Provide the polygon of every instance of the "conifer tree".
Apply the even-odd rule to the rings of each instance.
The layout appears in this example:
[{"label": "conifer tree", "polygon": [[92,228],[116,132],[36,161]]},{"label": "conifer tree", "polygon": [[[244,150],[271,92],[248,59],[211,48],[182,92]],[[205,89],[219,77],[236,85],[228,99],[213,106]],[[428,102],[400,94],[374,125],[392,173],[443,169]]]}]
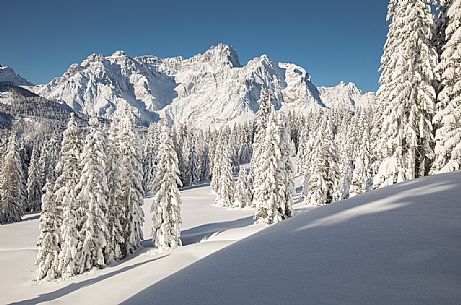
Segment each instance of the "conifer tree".
[{"label": "conifer tree", "polygon": [[219,133],[217,140],[216,146],[214,147],[213,156],[213,161],[211,165],[211,170],[212,178],[210,184],[211,187],[214,192],[217,193],[219,189],[220,185],[221,170],[223,169],[221,167],[223,155],[223,144],[224,146],[226,141],[225,136],[223,130],[220,130]]},{"label": "conifer tree", "polygon": [[286,212],[281,205],[284,201],[285,197],[284,190],[282,187],[283,176],[280,171],[282,156],[280,148],[280,133],[274,108],[271,108],[263,144],[260,147],[261,154],[256,163],[254,169],[255,182],[254,183],[255,190],[254,201],[256,207],[255,220],[256,223],[262,223],[271,224],[276,223],[288,217],[285,213]]},{"label": "conifer tree", "polygon": [[17,144],[18,150],[20,175],[21,175],[20,183],[21,197],[25,199],[23,199],[23,207],[24,212],[29,212],[29,205],[27,201],[28,197],[27,181],[28,177],[28,168],[29,158],[24,138],[18,136],[17,140],[18,146]]},{"label": "conifer tree", "polygon": [[370,136],[368,128],[364,128],[360,140],[360,144],[357,151],[354,163],[354,167],[349,197],[354,197],[362,194],[368,191],[372,188],[372,173],[371,164],[370,141]]},{"label": "conifer tree", "polygon": [[158,166],[154,186],[154,198],[151,210],[153,213],[153,226],[152,230],[154,247],[158,249],[163,249],[174,248],[181,245],[180,235],[181,213],[180,215],[181,201],[178,186],[181,186],[181,181],[179,177],[178,158],[174,147],[169,128],[164,124],[161,128],[160,142],[158,158]]},{"label": "conifer tree", "polygon": [[151,193],[155,177],[156,159],[157,152],[158,148],[158,135],[157,124],[152,123],[149,127],[144,147],[143,177],[143,186],[146,193]]},{"label": "conifer tree", "polygon": [[431,46],[434,21],[430,6],[430,0],[409,0],[405,1],[391,0],[388,9],[389,31],[381,62],[381,68],[380,87],[377,94],[379,104],[378,113],[381,114],[374,128],[374,132],[379,140],[377,144],[377,157],[379,164],[378,172],[374,179],[374,187],[380,187],[416,178],[427,174],[433,154],[432,146],[433,140],[432,117],[434,113],[435,91],[433,87],[434,81],[433,71],[436,63],[436,52]]},{"label": "conifer tree", "polygon": [[213,166],[219,166],[219,175],[217,178],[217,190],[216,205],[223,207],[229,207],[233,206],[234,192],[234,184],[232,172],[232,162],[230,154],[230,144],[223,146],[221,157],[219,159],[220,163]]},{"label": "conifer tree", "polygon": [[121,153],[121,145],[119,136],[120,128],[120,117],[114,116],[108,135],[108,145],[109,147],[107,155],[108,159],[107,166],[108,188],[108,232],[109,238],[107,247],[105,249],[105,258],[107,262],[111,262],[115,260],[119,260],[123,257],[123,253],[122,249],[125,243],[125,239],[123,226],[126,222],[126,218],[125,218],[127,206],[123,203],[123,191],[122,186],[124,177],[122,175],[122,170],[119,164],[123,164],[123,159]]},{"label": "conifer tree", "polygon": [[32,212],[40,210],[43,184],[41,173],[39,165],[39,151],[36,144],[32,149],[32,153],[28,170],[27,189],[28,198],[27,199],[27,211]]},{"label": "conifer tree", "polygon": [[24,214],[24,209],[26,202],[26,198],[21,186],[25,184],[21,163],[16,140],[16,135],[12,134],[9,140],[7,152],[3,163],[2,176],[0,188],[1,197],[0,206],[0,222],[1,224],[19,221]]},{"label": "conifer tree", "polygon": [[236,186],[235,197],[234,207],[243,208],[251,205],[251,189],[250,191],[251,186],[250,182],[246,173],[245,169],[242,165],[240,168],[238,182]]},{"label": "conifer tree", "polygon": [[441,1],[442,12],[444,12],[445,24],[443,28],[444,32],[439,34],[445,34],[441,48],[440,62],[437,68],[437,72],[441,81],[441,91],[438,95],[438,99],[436,107],[436,114],[434,118],[434,123],[436,130],[435,160],[432,166],[431,173],[437,173],[448,172],[461,169],[461,50],[461,0],[453,0],[449,1]]},{"label": "conifer tree", "polygon": [[[259,158],[260,158],[262,146],[265,138],[268,120],[272,105],[271,97],[266,91],[262,91],[259,103],[259,109],[257,113],[256,112],[255,130],[252,161],[258,162]],[[252,168],[254,166],[252,163]]]},{"label": "conifer tree", "polygon": [[77,266],[79,273],[89,270],[93,267],[101,267],[105,266],[105,259],[104,254],[109,238],[108,234],[107,217],[108,207],[107,202],[108,192],[106,170],[106,140],[104,134],[99,126],[99,120],[95,117],[90,118],[90,129],[85,141],[80,162],[82,173],[77,188],[79,191],[77,199],[85,211],[82,232],[83,241],[79,253],[81,260]]},{"label": "conifer tree", "polygon": [[322,205],[331,203],[339,200],[339,182],[338,153],[333,138],[332,126],[328,118],[324,118],[321,127],[318,132],[316,138],[316,143],[312,153],[313,155],[312,166],[307,187],[307,195],[305,198],[305,203],[312,205]]},{"label": "conifer tree", "polygon": [[144,201],[143,196],[144,193],[142,185],[143,177],[141,155],[141,150],[139,146],[139,138],[137,133],[134,129],[135,123],[135,117],[128,108],[124,109],[120,106],[120,122],[121,126],[120,133],[120,153],[122,157],[121,167],[123,180],[122,183],[122,194],[120,204],[124,206],[125,211],[123,227],[124,231],[124,238],[125,244],[121,251],[125,256],[131,254],[140,246],[143,237],[142,226],[144,219],[144,213],[142,207]]},{"label": "conifer tree", "polygon": [[82,144],[80,138],[80,129],[78,128],[74,115],[70,119],[64,132],[59,161],[57,165],[57,171],[61,174],[56,178],[53,197],[48,197],[53,199],[56,226],[59,228],[59,232],[61,249],[59,257],[59,273],[64,277],[68,277],[80,272],[78,269],[79,260],[78,255],[79,245],[84,241],[80,231],[86,211],[81,206],[87,202],[77,202],[77,195],[78,191],[77,186],[79,184],[81,173],[80,155],[82,148]]},{"label": "conifer tree", "polygon": [[293,208],[292,210],[294,187],[294,169],[291,158],[294,151],[294,146],[292,143],[289,131],[288,130],[287,121],[286,117],[281,113],[279,118],[280,134],[280,138],[281,162],[279,171],[281,176],[281,189],[283,195],[281,205],[281,209],[283,212],[284,217],[289,217],[293,216]]},{"label": "conifer tree", "polygon": [[42,197],[42,212],[40,216],[40,222],[39,224],[40,234],[37,241],[38,253],[36,261],[36,265],[38,265],[37,276],[36,275],[37,280],[52,280],[61,276],[60,271],[58,268],[59,264],[60,244],[61,241],[59,224],[56,212],[56,204],[54,196],[53,186],[48,181],[44,188],[45,192]]}]

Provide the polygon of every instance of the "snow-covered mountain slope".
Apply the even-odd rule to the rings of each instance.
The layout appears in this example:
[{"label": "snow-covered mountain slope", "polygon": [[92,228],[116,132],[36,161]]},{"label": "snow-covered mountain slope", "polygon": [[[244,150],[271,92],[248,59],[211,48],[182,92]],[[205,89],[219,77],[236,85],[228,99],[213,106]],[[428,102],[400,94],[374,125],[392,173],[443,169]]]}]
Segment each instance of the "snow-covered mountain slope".
[{"label": "snow-covered mountain slope", "polygon": [[191,305],[222,304],[268,304],[459,304],[461,299],[461,203],[461,172],[449,174],[428,177],[382,189],[340,203],[322,207],[298,215],[291,219],[270,227],[207,257],[150,287],[122,304],[128,304]]},{"label": "snow-covered mountain slope", "polygon": [[52,80],[49,84],[37,87],[36,92],[50,99],[63,101],[76,110],[88,113],[95,111],[102,115],[110,116],[121,100],[125,100],[139,111],[139,115],[145,122],[155,120],[161,112],[165,112],[177,122],[188,122],[196,126],[207,126],[211,123],[219,124],[251,118],[258,109],[258,103],[262,89],[266,89],[272,94],[276,108],[281,109],[309,112],[323,107],[318,90],[311,82],[311,78],[305,69],[295,65],[276,62],[264,55],[253,59],[243,67],[235,50],[230,45],[218,44],[205,52],[188,59],[180,57],[163,59],[153,56],[130,57],[120,50],[109,56],[91,55],[80,64],[73,64],[62,76]]},{"label": "snow-covered mountain slope", "polygon": [[11,83],[16,86],[31,86],[32,84],[20,76],[11,68],[7,66],[4,66],[0,64],[0,83],[2,82],[6,82]]},{"label": "snow-covered mountain slope", "polygon": [[352,110],[356,107],[365,108],[374,103],[376,98],[374,92],[363,93],[357,87],[354,83],[350,82],[347,84],[343,82],[334,87],[319,87],[319,90],[321,99],[326,106],[330,108],[343,109],[348,109]]}]

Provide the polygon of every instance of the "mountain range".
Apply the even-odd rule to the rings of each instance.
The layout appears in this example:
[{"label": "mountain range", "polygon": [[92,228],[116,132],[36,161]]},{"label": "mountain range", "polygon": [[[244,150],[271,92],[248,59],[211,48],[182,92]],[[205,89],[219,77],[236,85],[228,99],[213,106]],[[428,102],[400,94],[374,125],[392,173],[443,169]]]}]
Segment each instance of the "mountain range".
[{"label": "mountain range", "polygon": [[160,115],[166,115],[176,123],[187,123],[196,127],[225,124],[245,120],[254,116],[258,109],[261,92],[264,90],[271,94],[273,104],[277,110],[305,113],[316,111],[325,107],[352,109],[356,107],[365,107],[374,101],[374,93],[363,94],[353,83],[341,83],[335,87],[316,87],[312,82],[310,74],[303,68],[294,64],[277,62],[265,55],[256,57],[243,66],[234,48],[225,44],[217,44],[201,54],[188,58],[179,57],[161,58],[152,55],[131,57],[122,51],[117,51],[109,56],[93,54],[89,56],[79,64],[72,64],[63,75],[54,79],[47,84],[35,86],[18,76],[10,67],[0,67],[0,81],[12,82],[50,100],[61,102],[66,104],[75,110],[88,114],[95,112],[108,118],[121,103],[129,103],[144,124],[158,120]]}]

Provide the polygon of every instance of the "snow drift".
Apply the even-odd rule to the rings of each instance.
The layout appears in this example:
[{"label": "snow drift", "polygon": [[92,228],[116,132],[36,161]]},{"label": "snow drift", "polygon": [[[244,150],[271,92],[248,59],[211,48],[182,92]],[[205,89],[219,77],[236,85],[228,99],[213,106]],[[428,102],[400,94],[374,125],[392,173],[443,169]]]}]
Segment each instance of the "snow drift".
[{"label": "snow drift", "polygon": [[128,300],[123,304],[202,304],[419,304],[459,304],[461,300],[461,194],[461,172],[428,177],[374,191],[359,197],[309,211],[260,232],[203,259],[148,288]]}]

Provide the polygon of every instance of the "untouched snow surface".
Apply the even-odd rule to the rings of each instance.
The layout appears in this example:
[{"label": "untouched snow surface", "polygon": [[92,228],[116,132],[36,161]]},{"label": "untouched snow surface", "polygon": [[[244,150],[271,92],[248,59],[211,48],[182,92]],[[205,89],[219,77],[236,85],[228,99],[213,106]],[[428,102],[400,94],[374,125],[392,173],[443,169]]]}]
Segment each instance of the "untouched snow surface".
[{"label": "untouched snow surface", "polygon": [[148,288],[128,300],[123,304],[185,304],[189,305],[224,304],[383,304],[461,304],[461,171],[456,173],[434,176],[397,185],[369,193],[359,197],[302,213],[291,219],[273,226],[217,252]]}]

